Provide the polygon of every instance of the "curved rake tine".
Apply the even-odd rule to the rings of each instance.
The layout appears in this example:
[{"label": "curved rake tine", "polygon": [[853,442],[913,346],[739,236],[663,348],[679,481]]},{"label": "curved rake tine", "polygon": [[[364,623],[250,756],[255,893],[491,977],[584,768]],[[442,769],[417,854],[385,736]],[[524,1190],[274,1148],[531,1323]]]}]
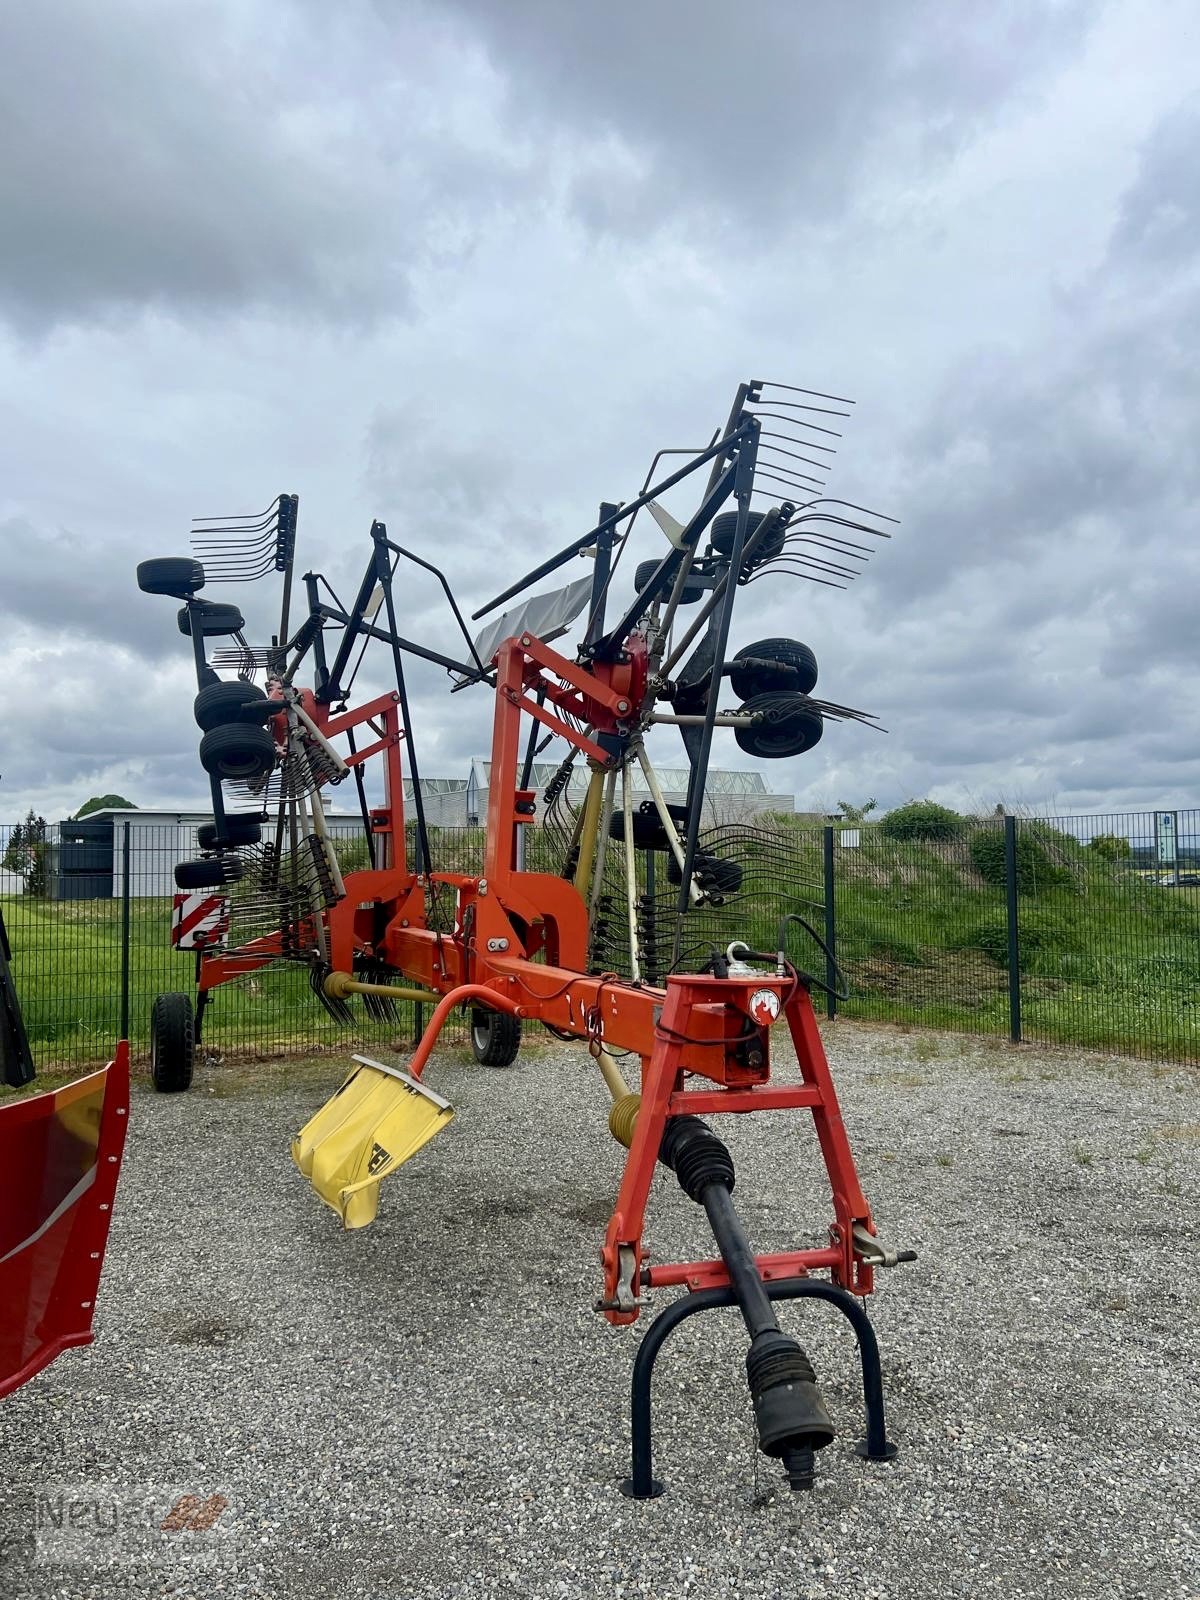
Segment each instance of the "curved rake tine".
[{"label": "curved rake tine", "polygon": [[233,525],[259,525],[264,524],[276,515],[283,497],[278,495],[263,512],[255,512],[243,514],[225,514],[217,516],[202,516],[192,518],[193,524],[202,523],[225,523]]},{"label": "curved rake tine", "polygon": [[845,590],[848,585],[821,578],[807,571],[783,563],[773,562],[759,569],[743,580],[743,585],[747,585],[771,574],[772,570],[777,571],[785,571],[809,581],[825,586]]},{"label": "curved rake tine", "polygon": [[[787,450],[778,445],[759,445],[760,452],[764,450],[786,455],[801,462],[825,469],[828,463],[813,460],[794,451]],[[791,435],[781,433],[776,430],[762,430],[761,437],[776,439],[787,439],[789,443],[797,443]]]},{"label": "curved rake tine", "polygon": [[830,505],[841,506],[851,510],[857,511],[875,519],[899,525],[899,519],[858,504],[836,497],[823,496],[808,502],[808,507],[820,505]]},{"label": "curved rake tine", "polygon": [[776,388],[791,392],[801,393],[812,397],[830,400],[836,403],[853,406],[857,403],[854,399],[847,397],[841,397],[810,389],[773,380],[760,380],[752,380],[751,387],[760,388]]},{"label": "curved rake tine", "polygon": [[[845,437],[842,433],[820,425],[808,422],[804,419],[792,417],[775,411],[757,410],[753,404],[748,404],[746,409],[756,416],[767,416],[783,422],[787,422],[790,426],[820,433],[839,439]],[[820,449],[831,450],[835,447],[824,447],[814,443],[809,447]]]},{"label": "curved rake tine", "polygon": [[865,562],[873,552],[872,548],[831,534],[794,532],[785,533],[784,546],[797,543],[812,543]]},{"label": "curved rake tine", "polygon": [[[807,411],[842,418],[850,418],[850,412],[836,410],[832,408],[810,405],[800,402],[795,402],[772,397],[767,403],[792,410]],[[747,410],[759,402],[752,401],[748,403]]]}]

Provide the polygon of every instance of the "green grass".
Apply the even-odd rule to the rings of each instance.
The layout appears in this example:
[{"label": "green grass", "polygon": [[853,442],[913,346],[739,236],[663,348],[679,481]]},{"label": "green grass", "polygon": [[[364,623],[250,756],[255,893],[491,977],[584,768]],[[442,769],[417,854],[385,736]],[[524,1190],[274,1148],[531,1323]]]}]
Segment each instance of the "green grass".
[{"label": "green grass", "polygon": [[[1164,888],[1039,824],[1037,838],[1050,869],[1020,896],[1022,1029],[1029,1041],[1081,1045],[1173,1060],[1200,1061],[1200,890]],[[1010,1024],[1005,891],[985,881],[972,861],[971,833],[997,825],[987,821],[969,825],[959,838],[941,841],[898,841],[862,824],[857,848],[836,846],[837,954],[851,985],[851,999],[838,1007],[846,1016],[1005,1038]],[[0,899],[13,946],[13,968],[39,1066],[104,1060],[118,1032],[121,908],[117,900],[46,902],[19,896]],[[248,975],[219,990],[205,1021],[205,1039],[219,1052],[263,1055],[391,1040],[412,1031],[408,1007],[401,1007],[402,1024],[372,1022],[356,1007],[356,1027],[341,1030],[313,999],[303,969],[291,967]],[[747,843],[747,894],[705,917],[704,942],[722,945],[737,937],[762,950],[774,950],[781,912],[800,913],[821,932],[822,832],[780,822],[777,843],[786,847],[787,870],[777,870],[778,853]],[[131,1042],[144,1055],[150,1005],[159,991],[193,988],[193,959],[169,948],[170,899],[131,902]],[[436,830],[435,850],[445,870],[479,871],[485,835],[478,830]],[[825,959],[801,928],[789,929],[789,951],[798,964],[823,978]],[[527,840],[530,869],[555,871],[548,835],[531,828]]]},{"label": "green grass", "polygon": [[[12,947],[12,964],[27,1031],[41,1073],[60,1064],[89,1064],[107,1059],[120,1032],[121,905],[115,900],[49,902],[23,897],[4,897],[0,902]],[[204,1042],[222,1054],[246,1053],[264,1057],[298,1049],[331,1048],[411,1036],[410,1008],[400,1005],[401,1023],[375,1023],[357,1008],[353,1027],[341,1028],[314,999],[304,970],[294,966],[250,973],[219,989],[204,1019]],[[147,1051],[150,1006],[159,992],[194,989],[194,958],[170,947],[171,899],[164,897],[130,902],[130,1041],[136,1059]]]},{"label": "green grass", "polygon": [[[1194,890],[1164,889],[1080,846],[1075,840],[1039,823],[1036,834],[1050,868],[1018,897],[1023,1037],[1181,1060],[1200,1060],[1200,901]],[[959,840],[899,842],[864,824],[858,847],[835,849],[837,954],[851,985],[851,999],[839,1008],[851,1016],[1005,1036],[1010,1025],[1005,891],[984,881],[971,860],[972,831],[997,827],[988,820],[968,827]],[[796,861],[807,877],[820,882],[820,833],[797,829]],[[805,964],[823,977],[823,958],[809,943]],[[791,947],[799,958],[806,947],[799,942]]]}]

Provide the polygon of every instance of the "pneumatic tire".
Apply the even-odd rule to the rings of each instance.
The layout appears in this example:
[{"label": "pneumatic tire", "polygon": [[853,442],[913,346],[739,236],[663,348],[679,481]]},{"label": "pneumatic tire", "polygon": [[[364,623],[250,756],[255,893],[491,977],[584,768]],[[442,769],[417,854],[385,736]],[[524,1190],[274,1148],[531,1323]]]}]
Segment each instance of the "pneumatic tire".
[{"label": "pneumatic tire", "polygon": [[508,1067],[514,1062],[518,1054],[522,1037],[521,1019],[511,1014],[485,1008],[471,1008],[470,1023],[472,1051],[477,1062],[489,1067]]},{"label": "pneumatic tire", "polygon": [[155,1090],[162,1093],[185,1092],[191,1085],[194,1067],[195,1031],[193,1008],[189,995],[174,992],[159,995],[152,1004],[150,1024],[150,1059],[151,1077]]},{"label": "pneumatic tire", "polygon": [[[809,646],[797,640],[785,638],[771,638],[755,642],[740,649],[731,662],[730,682],[735,694],[742,700],[773,692],[796,690],[805,695],[811,694],[817,683],[818,669],[815,655]],[[741,664],[750,661],[774,664],[751,666]]]},{"label": "pneumatic tire", "polygon": [[200,690],[194,701],[195,720],[202,731],[208,732],[214,728],[232,722],[245,722],[262,724],[268,716],[281,709],[278,703],[269,702],[263,689],[257,684],[238,682],[215,682]]},{"label": "pneumatic tire", "polygon": [[246,781],[261,777],[270,772],[275,764],[276,752],[274,740],[266,728],[244,723],[230,723],[213,728],[204,734],[199,749],[201,763],[205,770],[222,781]]},{"label": "pneumatic tire", "polygon": [[256,816],[243,816],[226,814],[224,834],[219,834],[215,821],[202,824],[197,828],[197,844],[201,851],[208,852],[223,849],[236,849],[260,843],[262,831],[260,819]]},{"label": "pneumatic tire", "polygon": [[184,891],[211,888],[223,888],[243,877],[245,868],[244,863],[235,856],[210,856],[203,859],[181,862],[175,866],[174,875],[176,887]]},{"label": "pneumatic tire", "polygon": [[[652,559],[641,563],[636,567],[634,575],[634,588],[639,592],[649,582],[660,564],[658,560]],[[682,592],[679,604],[684,605],[693,604],[705,595],[705,587],[689,575]],[[671,587],[659,598],[664,603],[670,598]]]},{"label": "pneumatic tire", "polygon": [[168,558],[150,558],[138,564],[136,574],[138,586],[145,593],[187,600],[204,586],[205,576],[201,563],[191,558]]},{"label": "pneumatic tire", "polygon": [[[711,524],[710,539],[713,549],[726,557],[732,554],[738,516],[737,511],[718,515]],[[757,567],[779,556],[784,549],[786,534],[782,525],[756,549],[746,563],[746,569]],[[748,516],[745,539],[747,544],[767,513],[753,512]]]},{"label": "pneumatic tire", "polygon": [[740,748],[753,756],[768,759],[789,758],[805,752],[815,746],[823,735],[823,719],[820,711],[803,695],[796,693],[768,693],[755,696],[743,704],[740,712],[756,716],[754,724],[735,727],[735,739]]}]

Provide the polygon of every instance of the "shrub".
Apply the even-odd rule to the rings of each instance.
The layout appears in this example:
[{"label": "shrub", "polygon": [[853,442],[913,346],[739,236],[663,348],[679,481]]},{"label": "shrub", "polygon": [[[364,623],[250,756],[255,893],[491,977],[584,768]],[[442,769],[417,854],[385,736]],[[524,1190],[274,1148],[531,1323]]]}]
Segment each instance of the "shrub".
[{"label": "shrub", "polygon": [[[1069,868],[1054,861],[1043,838],[1026,825],[1018,827],[1015,850],[1017,890],[1023,894],[1035,894],[1040,890],[1068,885],[1073,881]],[[1005,845],[1005,832],[1000,826],[984,826],[974,832],[968,847],[972,862],[984,881],[998,887],[1004,887],[1006,882]]]},{"label": "shrub", "polygon": [[881,832],[891,839],[908,841],[915,840],[945,841],[957,837],[962,830],[965,819],[955,811],[928,800],[913,800],[887,813],[880,824]]},{"label": "shrub", "polygon": [[1129,840],[1121,836],[1110,834],[1098,834],[1091,839],[1088,848],[1109,861],[1125,860],[1131,857],[1132,852]]},{"label": "shrub", "polygon": [[[1023,911],[1018,918],[1019,953],[1022,969],[1031,972],[1053,972],[1060,956],[1079,951],[1080,939],[1076,930],[1041,914]],[[1007,916],[1002,912],[996,912],[974,930],[971,942],[1002,967],[1008,966],[1008,939]]]}]

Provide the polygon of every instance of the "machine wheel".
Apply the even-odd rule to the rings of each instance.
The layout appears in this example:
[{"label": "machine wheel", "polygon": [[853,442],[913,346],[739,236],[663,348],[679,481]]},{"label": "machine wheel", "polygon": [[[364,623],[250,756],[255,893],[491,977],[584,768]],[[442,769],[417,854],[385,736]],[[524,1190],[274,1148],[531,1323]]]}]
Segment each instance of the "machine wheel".
[{"label": "machine wheel", "polygon": [[177,888],[181,890],[194,890],[208,888],[222,888],[241,879],[244,873],[244,864],[239,858],[226,856],[181,862],[175,867],[174,877]]},{"label": "machine wheel", "polygon": [[197,831],[197,842],[200,849],[206,852],[227,848],[236,849],[259,843],[261,839],[261,821],[255,816],[226,815],[225,832],[219,836],[216,821],[199,825]]},{"label": "machine wheel", "polygon": [[192,1081],[194,1064],[195,1028],[191,999],[185,993],[173,992],[159,995],[153,1003],[150,1021],[150,1061],[152,1082],[156,1091],[166,1093],[187,1091]]},{"label": "machine wheel", "polygon": [[495,1067],[507,1067],[515,1061],[520,1047],[522,1030],[520,1018],[508,1013],[482,1008],[472,1008],[470,1016],[472,1050],[477,1062],[483,1065]]},{"label": "machine wheel", "polygon": [[222,780],[244,781],[260,777],[271,771],[275,762],[275,742],[266,728],[243,723],[231,723],[213,728],[204,734],[199,749],[201,764],[210,774]]},{"label": "machine wheel", "polygon": [[137,584],[143,592],[186,600],[204,586],[205,576],[202,564],[191,558],[152,558],[139,563],[136,570]]},{"label": "machine wheel", "polygon": [[[710,529],[710,539],[713,549],[722,555],[729,556],[732,552],[738,516],[738,512],[728,512],[715,517]],[[781,554],[785,545],[786,533],[782,526],[756,550],[747,564],[748,569],[757,567]],[[756,531],[766,513],[751,512],[747,521],[746,540]]]},{"label": "machine wheel", "polygon": [[[736,862],[702,852],[697,852],[693,864],[693,871],[702,889],[727,894],[735,893],[740,889],[743,878],[742,867]],[[679,885],[682,880],[681,867],[672,852],[667,863],[667,878],[672,884]]]},{"label": "machine wheel", "polygon": [[814,747],[823,734],[823,721],[820,711],[803,695],[796,693],[759,694],[744,703],[741,710],[762,720],[735,728],[735,738],[740,748],[753,756],[772,759],[796,756]]},{"label": "machine wheel", "polygon": [[[739,650],[731,663],[730,683],[739,700],[747,700],[757,695],[792,689],[807,695],[811,693],[817,682],[818,670],[815,656],[811,648],[799,641],[785,638],[773,638],[754,642]],[[738,666],[748,660],[772,662],[774,666]]]},{"label": "machine wheel", "polygon": [[218,726],[233,722],[262,723],[268,715],[280,709],[278,703],[269,703],[263,689],[256,684],[239,682],[218,682],[201,689],[194,700],[194,714],[198,727],[207,732]]},{"label": "machine wheel", "polygon": [[243,614],[237,606],[228,603],[196,601],[190,607],[184,606],[177,614],[179,631],[186,636],[192,636],[193,620],[203,637],[217,637],[241,632],[245,625]]},{"label": "machine wheel", "polygon": [[[659,565],[659,561],[651,559],[638,564],[634,576],[634,589],[640,591],[653,575]],[[704,585],[689,576],[681,595],[680,604],[691,604],[701,599],[706,591]],[[669,597],[669,590],[664,599]]]}]

